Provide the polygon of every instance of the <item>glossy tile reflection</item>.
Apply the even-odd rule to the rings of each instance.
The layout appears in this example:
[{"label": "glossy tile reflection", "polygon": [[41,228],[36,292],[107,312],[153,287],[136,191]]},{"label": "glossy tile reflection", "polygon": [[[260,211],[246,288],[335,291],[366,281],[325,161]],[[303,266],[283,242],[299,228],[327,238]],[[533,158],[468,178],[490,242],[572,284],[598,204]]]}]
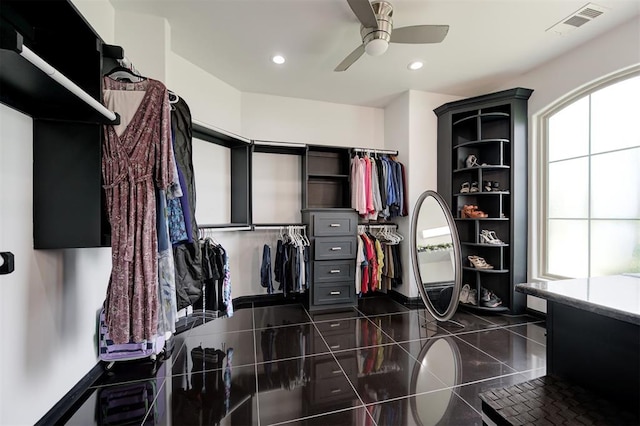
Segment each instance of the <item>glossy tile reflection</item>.
[{"label": "glossy tile reflection", "polygon": [[118,364],[111,373],[105,375],[85,394],[79,407],[67,416],[68,424],[87,425],[98,424],[227,425],[374,425],[481,424],[478,393],[491,387],[521,382],[545,374],[545,347],[544,324],[532,317],[487,317],[460,311],[452,318],[458,323],[435,323],[424,309],[410,310],[386,297],[368,297],[359,301],[358,307],[334,312],[309,312],[300,304],[239,309],[233,317],[200,322],[173,338],[173,351],[165,361],[155,365],[148,363]]}]

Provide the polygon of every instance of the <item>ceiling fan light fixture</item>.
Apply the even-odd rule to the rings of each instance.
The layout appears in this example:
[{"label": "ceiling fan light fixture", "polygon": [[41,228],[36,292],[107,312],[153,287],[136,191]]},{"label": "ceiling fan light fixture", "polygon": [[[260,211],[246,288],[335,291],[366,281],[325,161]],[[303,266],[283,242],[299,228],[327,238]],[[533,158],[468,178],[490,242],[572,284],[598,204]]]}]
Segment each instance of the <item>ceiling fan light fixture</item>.
[{"label": "ceiling fan light fixture", "polygon": [[285,63],[285,58],[281,55],[275,55],[272,57],[272,61],[276,64],[280,65]]},{"label": "ceiling fan light fixture", "polygon": [[409,63],[407,67],[408,69],[413,71],[421,69],[424,65],[424,63],[420,61],[414,61],[410,63]]},{"label": "ceiling fan light fixture", "polygon": [[369,42],[365,46],[365,51],[368,55],[373,56],[378,56],[383,54],[387,51],[389,43],[386,40],[378,38],[379,39],[374,39]]}]

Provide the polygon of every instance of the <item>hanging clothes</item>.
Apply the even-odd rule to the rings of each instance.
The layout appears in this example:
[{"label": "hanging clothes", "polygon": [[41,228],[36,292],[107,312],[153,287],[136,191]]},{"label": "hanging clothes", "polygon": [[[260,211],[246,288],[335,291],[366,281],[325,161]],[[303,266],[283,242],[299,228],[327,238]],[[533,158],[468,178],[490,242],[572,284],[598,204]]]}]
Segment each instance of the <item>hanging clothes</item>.
[{"label": "hanging clothes", "polygon": [[102,155],[102,176],[106,196],[107,212],[112,231],[112,270],[105,303],[106,322],[111,337],[116,344],[152,339],[156,335],[158,326],[158,275],[155,186],[168,191],[170,198],[182,195],[179,185],[170,136],[170,110],[166,87],[159,81],[147,79],[137,83],[125,83],[105,77],[103,82],[105,106],[119,113],[121,118],[120,125],[105,125]]},{"label": "hanging clothes", "polygon": [[176,289],[178,309],[182,309],[194,304],[202,297],[203,275],[201,245],[197,240],[198,228],[195,217],[196,199],[195,176],[193,162],[192,131],[192,120],[190,110],[185,100],[181,97],[174,95],[170,101],[171,113],[171,125],[174,138],[174,149],[179,176],[183,190],[183,195],[180,199],[180,204],[185,220],[187,235],[186,241],[174,243],[173,252],[176,268]]},{"label": "hanging clothes", "polygon": [[263,247],[262,261],[261,268],[261,283],[262,287],[267,289],[267,294],[272,294],[274,290],[272,282],[271,265],[271,249],[266,243]]},{"label": "hanging clothes", "polygon": [[406,174],[404,166],[393,156],[383,155],[372,158],[366,153],[360,153],[353,156],[350,167],[351,187],[351,207],[356,210],[363,219],[376,220],[380,217],[386,219],[394,217],[408,215],[408,204],[406,195]]},{"label": "hanging clothes", "polygon": [[366,225],[360,225],[358,231],[358,242],[355,277],[355,288],[357,294],[364,294],[373,291],[381,291],[386,293],[391,287],[396,287],[402,283],[402,265],[400,257],[400,249],[399,242],[404,238],[395,231],[391,232],[387,229],[374,235],[366,231]]},{"label": "hanging clothes", "polygon": [[173,333],[176,331],[177,308],[175,282],[175,271],[174,260],[169,237],[168,216],[165,192],[162,190],[156,190],[156,208],[157,220],[156,220],[158,240],[158,294],[159,300],[158,323],[158,334]]},{"label": "hanging clothes", "polygon": [[279,283],[278,290],[282,291],[285,297],[297,293],[305,292],[309,286],[309,264],[310,260],[309,255],[309,247],[304,239],[299,238],[294,234],[286,233],[277,242],[276,256],[274,264],[274,269],[275,281]]},{"label": "hanging clothes", "polygon": [[202,297],[194,303],[194,309],[202,309],[207,311],[211,314],[216,317],[225,315],[229,317],[233,316],[233,309],[231,295],[231,278],[228,255],[222,246],[216,243],[209,238],[200,241],[203,261],[203,275],[204,279]]}]

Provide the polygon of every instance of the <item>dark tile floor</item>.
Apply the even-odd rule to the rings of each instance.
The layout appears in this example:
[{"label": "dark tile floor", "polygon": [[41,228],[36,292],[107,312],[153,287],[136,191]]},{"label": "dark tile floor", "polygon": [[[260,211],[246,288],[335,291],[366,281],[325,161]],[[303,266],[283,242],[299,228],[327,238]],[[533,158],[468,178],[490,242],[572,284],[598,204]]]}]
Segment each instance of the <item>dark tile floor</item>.
[{"label": "dark tile floor", "polygon": [[318,425],[482,425],[478,394],[488,389],[522,382],[545,374],[545,323],[531,316],[481,316],[461,311],[452,318],[457,322],[435,323],[424,310],[411,310],[383,296],[361,299],[357,309],[327,313],[310,313],[301,305],[250,308],[237,311],[234,317],[217,319],[194,327],[174,337],[174,348],[169,359],[155,367],[150,364],[121,364],[90,389],[89,396],[68,421],[72,425],[112,424],[206,425],[212,424],[235,425],[305,424]]}]

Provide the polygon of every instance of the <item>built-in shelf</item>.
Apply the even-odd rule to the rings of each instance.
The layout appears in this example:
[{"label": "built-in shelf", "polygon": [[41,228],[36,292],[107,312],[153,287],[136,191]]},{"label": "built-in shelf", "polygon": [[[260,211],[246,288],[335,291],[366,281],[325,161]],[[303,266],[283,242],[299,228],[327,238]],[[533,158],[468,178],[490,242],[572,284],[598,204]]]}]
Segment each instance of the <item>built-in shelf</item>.
[{"label": "built-in shelf", "polygon": [[[448,103],[434,110],[438,118],[438,192],[443,195],[454,216],[459,216],[465,205],[476,205],[478,210],[487,213],[490,217],[478,218],[455,218],[460,240],[463,259],[473,255],[483,258],[497,269],[478,269],[466,262],[463,268],[463,280],[480,296],[484,288],[492,292],[502,301],[500,306],[492,308],[462,304],[467,309],[485,312],[510,312],[514,314],[523,313],[526,307],[526,297],[515,291],[515,284],[526,281],[527,265],[527,194],[528,175],[527,170],[527,101],[533,90],[521,88],[508,90]],[[505,244],[483,244],[478,236],[483,229],[491,229]],[[475,182],[480,191],[460,193],[460,188]],[[496,186],[497,191],[483,191],[485,180]],[[478,166],[468,167],[473,157]]]},{"label": "built-in shelf", "polygon": [[349,178],[349,175],[339,174],[321,174],[313,173],[315,174],[310,174],[309,173],[308,178],[313,179],[345,179]]},{"label": "built-in shelf", "polygon": [[454,122],[453,127],[466,121],[472,120],[480,118],[484,121],[488,120],[508,118],[510,116],[508,113],[496,112],[489,113],[483,113],[471,115],[460,119]]},{"label": "built-in shelf", "polygon": [[504,143],[510,143],[509,139],[497,138],[493,138],[495,139],[488,139],[476,140],[460,143],[452,147],[455,149],[477,145],[488,144],[492,144],[497,142]]}]

